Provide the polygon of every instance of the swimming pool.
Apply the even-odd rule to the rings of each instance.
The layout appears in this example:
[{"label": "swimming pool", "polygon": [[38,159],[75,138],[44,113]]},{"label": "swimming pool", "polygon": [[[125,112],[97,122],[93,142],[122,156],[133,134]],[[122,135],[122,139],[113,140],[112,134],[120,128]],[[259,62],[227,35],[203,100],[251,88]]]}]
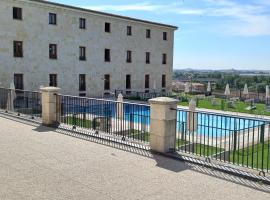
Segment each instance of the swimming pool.
[{"label": "swimming pool", "polygon": [[[199,112],[193,115],[195,119],[196,117],[197,125],[194,132],[195,134],[204,136],[209,137],[213,137],[228,136],[233,133],[235,132],[244,131],[248,132],[250,128],[255,130],[258,129],[262,125],[266,123],[262,120],[251,119],[242,117],[224,115],[212,113],[199,113]],[[193,125],[188,125],[187,121],[188,117],[188,111],[182,110],[178,110],[177,113],[177,131],[179,132],[183,132],[188,133],[190,132],[188,127]]]},{"label": "swimming pool", "polygon": [[[262,125],[266,123],[263,120],[249,119],[248,118],[231,116],[204,112],[200,113],[196,113],[197,117],[197,124],[194,132],[189,131],[189,126],[187,122],[188,116],[188,111],[177,109],[177,120],[176,129],[178,133],[183,133],[188,134],[195,133],[193,134],[209,137],[215,137],[228,136],[234,132],[238,132],[242,130],[248,131],[250,129],[258,129]],[[103,104],[98,103],[94,103],[83,105],[73,105],[63,104],[67,106],[62,107],[62,112],[69,113],[85,113],[92,114],[96,116],[100,116],[116,118],[117,116],[117,105],[114,101],[110,101]],[[123,110],[123,116],[124,120],[148,126],[150,123],[150,106],[146,105],[141,105],[124,103]]]}]

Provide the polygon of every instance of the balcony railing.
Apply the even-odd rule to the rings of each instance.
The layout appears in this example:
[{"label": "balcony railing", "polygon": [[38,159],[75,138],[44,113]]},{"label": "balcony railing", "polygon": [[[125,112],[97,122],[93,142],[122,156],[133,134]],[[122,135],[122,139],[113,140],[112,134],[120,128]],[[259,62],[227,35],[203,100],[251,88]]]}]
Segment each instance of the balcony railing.
[{"label": "balcony railing", "polygon": [[25,115],[30,116],[33,118],[41,118],[42,111],[41,100],[41,93],[39,92],[35,92],[22,90],[8,89],[4,88],[0,88],[0,109],[6,112],[16,113],[19,115]]},{"label": "balcony railing", "polygon": [[101,133],[105,133],[109,135],[118,137],[124,140],[130,140],[139,142],[144,143],[149,143],[150,136],[149,132],[150,118],[150,108],[148,105],[128,103],[124,102],[111,101],[102,99],[97,99],[82,97],[78,97],[63,95],[58,95],[58,103],[60,111],[60,116],[58,116],[58,121],[62,124],[70,126],[74,129],[80,128],[93,131],[97,134]]},{"label": "balcony railing", "polygon": [[270,121],[262,119],[242,117],[230,115],[204,112],[192,112],[187,110],[179,109],[177,111],[176,140],[176,149],[182,152],[216,160],[229,163],[235,165],[243,166],[265,172],[269,172],[270,168]]}]

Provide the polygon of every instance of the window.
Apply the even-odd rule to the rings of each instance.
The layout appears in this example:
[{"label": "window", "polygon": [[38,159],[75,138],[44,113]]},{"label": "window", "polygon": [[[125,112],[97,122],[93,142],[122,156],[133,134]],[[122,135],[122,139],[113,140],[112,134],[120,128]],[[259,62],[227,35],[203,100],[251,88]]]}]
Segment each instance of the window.
[{"label": "window", "polygon": [[166,75],[164,73],[162,76],[162,88],[166,88]]},{"label": "window", "polygon": [[86,75],[84,74],[80,74],[79,77],[79,91],[86,91]]},{"label": "window", "polygon": [[130,36],[132,35],[132,26],[127,26],[127,35]]},{"label": "window", "polygon": [[13,8],[13,19],[20,20],[22,20],[22,8],[14,7]]},{"label": "window", "polygon": [[152,30],[148,29],[146,31],[146,38],[151,38],[151,31]]},{"label": "window", "polygon": [[126,75],[126,87],[127,91],[129,89],[131,89],[131,75],[127,74],[129,75]]},{"label": "window", "polygon": [[49,47],[49,58],[52,59],[57,59],[57,45],[55,44],[50,44]]},{"label": "window", "polygon": [[53,87],[57,87],[57,74],[50,74],[49,77],[49,86]]},{"label": "window", "polygon": [[110,33],[111,31],[111,24],[107,22],[105,22],[105,32]]},{"label": "window", "polygon": [[149,89],[150,85],[149,81],[150,83],[150,75],[148,74],[146,75],[145,76],[145,89]]},{"label": "window", "polygon": [[105,62],[110,62],[111,61],[110,50],[111,49],[105,49],[105,54],[104,52],[105,55],[104,56]]},{"label": "window", "polygon": [[167,32],[163,32],[163,40],[165,40],[166,42],[167,38]]},{"label": "window", "polygon": [[15,89],[22,90],[24,89],[23,78],[23,74],[14,74],[14,83]]},{"label": "window", "polygon": [[23,57],[23,42],[21,41],[14,41],[13,44],[14,49],[13,47],[14,50],[14,57]]},{"label": "window", "polygon": [[132,61],[132,51],[128,50],[127,53],[127,60],[126,61],[127,63],[131,63]]},{"label": "window", "polygon": [[57,23],[57,15],[54,13],[49,13],[49,24],[54,25],[58,24]]},{"label": "window", "polygon": [[86,19],[84,18],[80,18],[79,21],[79,28],[82,29],[86,29]]},{"label": "window", "polygon": [[150,64],[150,52],[146,52],[146,64]]},{"label": "window", "polygon": [[105,76],[104,74],[104,90],[110,90],[110,75],[106,74]]},{"label": "window", "polygon": [[86,97],[86,93],[80,93],[79,96],[82,97]]},{"label": "window", "polygon": [[79,60],[84,61],[86,60],[86,47],[79,47]]},{"label": "window", "polygon": [[163,54],[162,57],[162,64],[167,64],[167,54]]}]

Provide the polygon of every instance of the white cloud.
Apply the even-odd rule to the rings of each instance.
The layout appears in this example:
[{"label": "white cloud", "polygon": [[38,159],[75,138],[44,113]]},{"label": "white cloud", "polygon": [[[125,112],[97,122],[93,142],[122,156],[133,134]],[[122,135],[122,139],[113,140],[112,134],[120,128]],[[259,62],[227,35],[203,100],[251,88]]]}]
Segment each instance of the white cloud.
[{"label": "white cloud", "polygon": [[208,16],[221,17],[226,17],[228,22],[224,26],[227,32],[231,34],[243,36],[255,36],[270,35],[270,18],[269,9],[265,4],[266,0],[261,0],[261,2],[257,1],[257,3],[241,4],[232,1],[226,0],[217,1],[211,0],[204,0],[212,3],[212,7],[208,11]]},{"label": "white cloud", "polygon": [[[198,7],[193,5],[189,7],[189,3],[187,1],[179,2],[179,1],[166,4],[156,4],[150,1],[141,3],[134,4],[114,5],[84,6],[85,8],[102,11],[114,11],[118,12],[127,11],[141,11],[158,13],[171,14],[191,16],[205,16],[211,18],[222,18],[222,21],[226,20],[226,23],[222,24],[223,28],[227,33],[235,35],[249,36],[253,36],[270,35],[270,13],[269,8],[270,4],[270,0],[255,0],[241,4],[231,0],[200,0],[205,5]],[[195,19],[192,17],[191,21]]]},{"label": "white cloud", "polygon": [[152,5],[148,2],[144,2],[144,3],[135,4],[119,5],[107,5],[89,6],[84,6],[85,8],[94,10],[105,11],[156,11],[162,9],[162,5]]},{"label": "white cloud", "polygon": [[136,4],[118,5],[108,5],[88,6],[84,6],[84,8],[101,11],[114,11],[118,12],[125,11],[144,11],[160,13],[171,13],[185,15],[200,15],[204,13],[204,10],[200,9],[185,8],[183,7],[183,3],[176,2],[168,4],[153,4],[149,2],[145,2]]}]

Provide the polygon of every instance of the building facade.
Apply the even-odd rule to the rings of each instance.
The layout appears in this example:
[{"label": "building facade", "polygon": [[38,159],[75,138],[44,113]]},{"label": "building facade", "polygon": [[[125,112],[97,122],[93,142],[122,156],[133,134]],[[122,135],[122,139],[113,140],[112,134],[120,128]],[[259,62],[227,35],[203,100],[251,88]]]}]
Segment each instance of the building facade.
[{"label": "building facade", "polygon": [[120,16],[39,0],[0,0],[0,81],[2,86],[8,87],[13,80],[17,89],[32,90],[37,90],[42,86],[56,86],[62,89],[61,93],[75,95],[98,97],[116,90],[148,92],[154,90],[170,91],[172,82],[173,62],[174,32],[178,27]]}]

